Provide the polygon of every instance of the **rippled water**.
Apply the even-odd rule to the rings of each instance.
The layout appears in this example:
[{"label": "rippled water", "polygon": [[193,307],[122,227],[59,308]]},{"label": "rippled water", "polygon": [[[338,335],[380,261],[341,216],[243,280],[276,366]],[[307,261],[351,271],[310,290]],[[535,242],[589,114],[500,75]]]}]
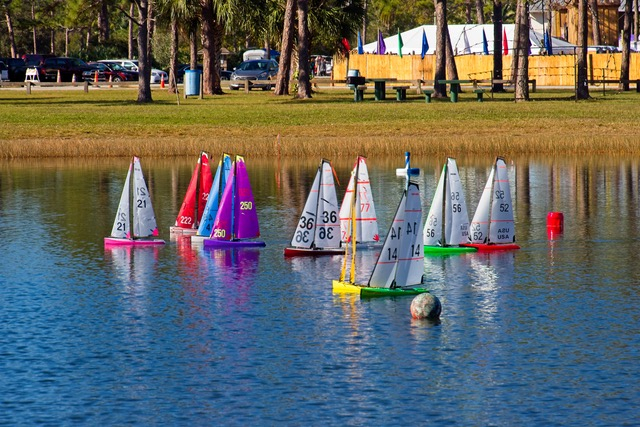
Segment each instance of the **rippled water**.
[{"label": "rippled water", "polygon": [[[523,247],[518,252],[425,258],[429,286],[444,304],[440,323],[412,320],[409,313],[410,298],[365,300],[331,294],[331,280],[339,274],[341,257],[287,260],[282,257],[318,162],[282,163],[247,159],[266,249],[204,252],[172,241],[162,248],[103,249],[102,238],[109,233],[127,166],[126,161],[3,163],[0,168],[0,425],[117,424],[246,425],[250,423],[271,424],[394,425],[633,425],[640,420],[639,280],[637,247],[639,238],[638,160],[592,161],[518,159],[511,164],[518,241]],[[142,159],[163,236],[167,239],[192,168],[189,160],[169,161]],[[386,233],[403,184],[395,173],[396,162],[369,162],[382,233]],[[479,199],[491,159],[458,161],[471,215]],[[433,193],[441,163],[414,158],[414,166],[424,168],[420,180],[426,210]],[[546,214],[552,210],[565,212],[565,233],[550,240],[546,234]],[[375,261],[375,250],[357,254],[362,278]],[[351,162],[335,165],[344,191]]]}]

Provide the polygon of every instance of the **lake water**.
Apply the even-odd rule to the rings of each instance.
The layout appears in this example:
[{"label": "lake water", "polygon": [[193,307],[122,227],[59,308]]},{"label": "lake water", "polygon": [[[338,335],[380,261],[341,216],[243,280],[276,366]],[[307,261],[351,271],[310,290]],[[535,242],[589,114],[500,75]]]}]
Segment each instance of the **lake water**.
[{"label": "lake water", "polygon": [[[509,159],[519,251],[424,259],[429,287],[444,305],[440,322],[412,321],[409,310],[412,298],[363,300],[332,294],[330,281],[338,276],[342,257],[283,259],[282,251],[290,239],[319,161],[287,162],[247,159],[266,248],[256,250],[208,251],[173,242],[159,248],[103,249],[103,237],[109,235],[129,159],[0,162],[0,425],[73,425],[283,425],[637,425],[640,415],[640,276],[638,248],[640,234],[639,159],[515,159]],[[191,173],[193,159],[141,159],[162,235],[167,241]],[[381,233],[385,234],[398,202],[404,181],[394,174],[403,161],[401,152],[397,159],[369,163]],[[493,159],[457,159],[472,217]],[[413,158],[413,166],[423,168],[419,181],[427,210],[443,160]],[[551,211],[564,212],[565,233],[548,238],[545,217]],[[359,276],[365,279],[376,258],[376,251],[358,252]],[[335,164],[342,197],[352,160]]]}]

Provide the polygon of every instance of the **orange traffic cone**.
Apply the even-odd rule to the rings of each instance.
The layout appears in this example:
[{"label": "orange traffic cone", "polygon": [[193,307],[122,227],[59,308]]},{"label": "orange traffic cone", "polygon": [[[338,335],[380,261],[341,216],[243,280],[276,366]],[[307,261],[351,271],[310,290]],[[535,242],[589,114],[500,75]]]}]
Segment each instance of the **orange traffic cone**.
[{"label": "orange traffic cone", "polygon": [[60,83],[61,82],[61,78],[60,69],[59,71],[58,69],[57,74],[56,82]]},{"label": "orange traffic cone", "polygon": [[160,86],[161,88],[165,88],[164,74],[163,76],[162,74],[161,79]]},{"label": "orange traffic cone", "polygon": [[110,84],[109,85],[109,86],[107,87],[112,88],[112,83],[111,85],[112,81],[112,75],[110,75],[109,78],[109,80],[108,80]]},{"label": "orange traffic cone", "polygon": [[76,76],[75,72],[72,76],[72,85],[75,86],[76,82]]},{"label": "orange traffic cone", "polygon": [[94,82],[98,82],[99,78],[98,80],[98,72],[96,69],[94,76]]}]

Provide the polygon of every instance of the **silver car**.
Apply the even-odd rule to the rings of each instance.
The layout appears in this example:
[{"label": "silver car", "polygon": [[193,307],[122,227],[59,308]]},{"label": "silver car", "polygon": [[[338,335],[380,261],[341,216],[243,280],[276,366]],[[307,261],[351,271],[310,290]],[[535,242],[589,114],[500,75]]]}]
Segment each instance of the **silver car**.
[{"label": "silver car", "polygon": [[235,90],[243,88],[246,80],[250,80],[251,84],[250,88],[261,88],[264,90],[269,90],[275,85],[275,81],[278,71],[278,63],[274,60],[264,59],[252,60],[242,62],[233,72],[231,75],[230,89]]}]

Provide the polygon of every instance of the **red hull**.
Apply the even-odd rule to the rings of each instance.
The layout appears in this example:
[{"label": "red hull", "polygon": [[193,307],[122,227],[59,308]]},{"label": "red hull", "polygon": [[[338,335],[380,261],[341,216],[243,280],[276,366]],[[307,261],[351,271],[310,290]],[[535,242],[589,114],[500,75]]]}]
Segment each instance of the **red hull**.
[{"label": "red hull", "polygon": [[476,248],[478,251],[495,251],[512,250],[516,250],[521,248],[516,244],[484,244],[472,243],[470,244],[461,244],[460,246]]},{"label": "red hull", "polygon": [[307,256],[340,255],[344,254],[344,249],[339,248],[323,249],[310,249],[302,248],[288,247],[284,249],[284,256],[290,257],[291,256]]}]

